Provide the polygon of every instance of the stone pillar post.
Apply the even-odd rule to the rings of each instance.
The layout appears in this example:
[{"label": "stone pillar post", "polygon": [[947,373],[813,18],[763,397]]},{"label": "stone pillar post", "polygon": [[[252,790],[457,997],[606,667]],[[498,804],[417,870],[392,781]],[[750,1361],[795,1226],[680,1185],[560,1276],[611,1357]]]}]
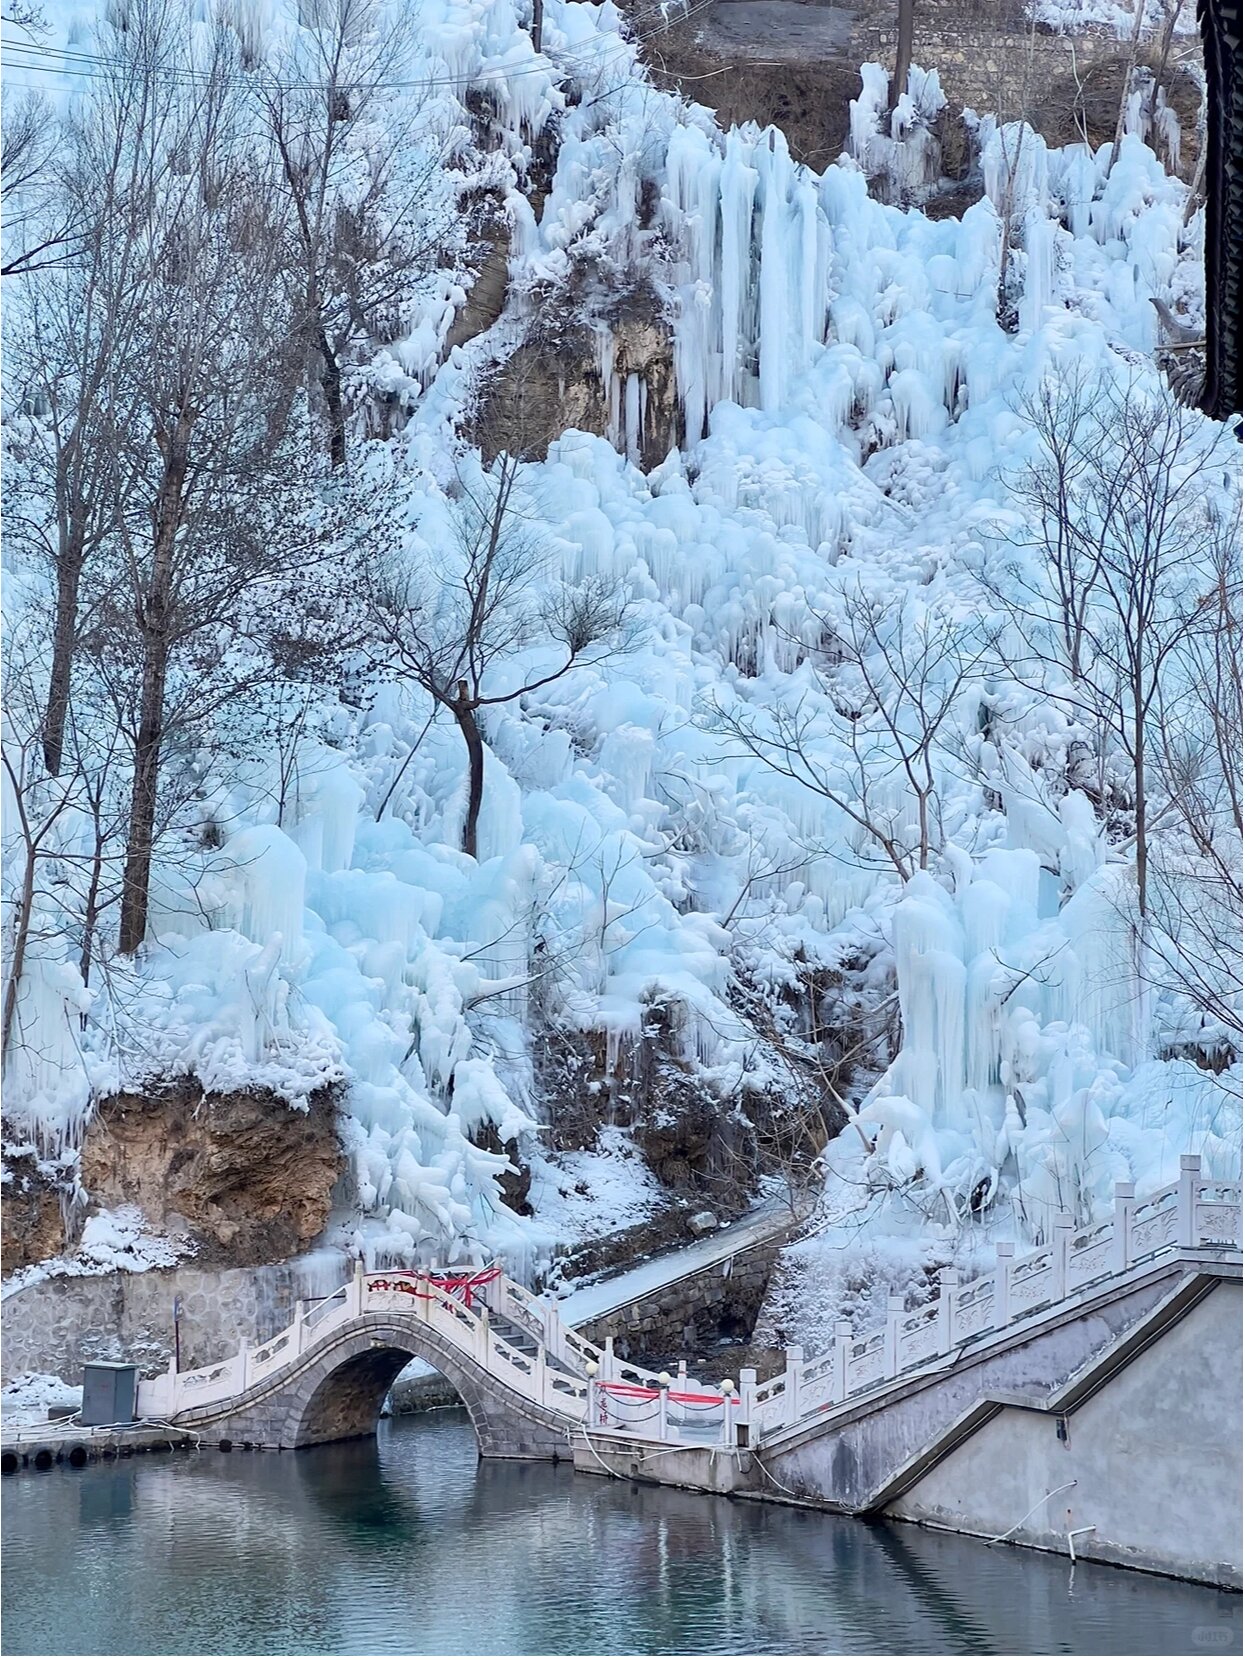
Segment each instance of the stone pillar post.
[{"label": "stone pillar post", "polygon": [[1052,1251],[1052,1302],[1061,1301],[1068,1295],[1068,1258],[1074,1223],[1071,1213],[1063,1211],[1057,1216]]},{"label": "stone pillar post", "polygon": [[940,1272],[940,1285],[938,1318],[939,1354],[948,1354],[952,1348],[954,1340],[953,1305],[959,1282],[958,1271],[945,1266]]},{"label": "stone pillar post", "polygon": [[1131,1238],[1132,1218],[1135,1207],[1135,1185],[1130,1182],[1115,1183],[1114,1198],[1114,1224],[1112,1240],[1112,1264],[1115,1274],[1122,1275],[1131,1263]]},{"label": "stone pillar post", "polygon": [[883,1349],[883,1376],[892,1379],[898,1371],[898,1352],[899,1324],[904,1312],[904,1297],[898,1294],[889,1294],[887,1299]]},{"label": "stone pillar post", "polygon": [[999,1331],[1011,1321],[1011,1274],[1015,1251],[1015,1243],[1010,1241],[1001,1241],[996,1244],[996,1259],[994,1302],[994,1328]]},{"label": "stone pillar post", "polygon": [[1196,1154],[1183,1154],[1180,1159],[1180,1173],[1177,1194],[1177,1228],[1176,1243],[1180,1248],[1189,1249],[1197,1247],[1196,1204],[1201,1172],[1201,1157]]},{"label": "stone pillar post", "polygon": [[784,1412],[783,1419],[786,1424],[793,1424],[799,1416],[800,1375],[802,1370],[804,1354],[802,1346],[793,1344],[786,1349],[786,1368],[784,1382]]},{"label": "stone pillar post", "polygon": [[756,1368],[746,1367],[740,1370],[740,1389],[738,1411],[736,1422],[745,1424],[747,1428],[746,1442],[750,1445],[753,1440],[752,1428],[755,1402],[754,1401],[757,1377]]},{"label": "stone pillar post", "polygon": [[836,1321],[834,1329],[833,1397],[836,1403],[841,1402],[847,1397],[847,1377],[849,1353],[852,1340],[852,1327],[849,1321]]}]

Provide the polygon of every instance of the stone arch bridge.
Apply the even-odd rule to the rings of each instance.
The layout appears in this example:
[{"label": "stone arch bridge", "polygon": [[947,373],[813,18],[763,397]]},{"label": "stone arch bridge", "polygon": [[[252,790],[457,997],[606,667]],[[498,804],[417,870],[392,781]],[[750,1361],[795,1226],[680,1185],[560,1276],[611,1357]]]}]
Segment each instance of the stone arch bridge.
[{"label": "stone arch bridge", "polygon": [[[1008,1445],[1034,1441],[1026,1459],[1061,1500],[1061,1521],[998,1526],[999,1534],[1052,1548],[1079,1539],[1079,1553],[1240,1585],[1240,1479],[1229,1452],[1240,1444],[1230,1426],[1240,1402],[1241,1187],[1204,1176],[1197,1157],[1184,1157],[1179,1182],[1141,1202],[1121,1183],[1112,1219],[1082,1231],[1062,1216],[1049,1242],[1020,1256],[1002,1243],[996,1269],[962,1284],[948,1271],[930,1302],[910,1310],[893,1301],[883,1327],[860,1335],[841,1325],[829,1350],[812,1358],[788,1349],[785,1371],[761,1383],[750,1370],[715,1385],[632,1366],[562,1323],[551,1300],[535,1297],[495,1267],[451,1272],[362,1271],[269,1341],[209,1366],[140,1384],[139,1414],[215,1440],[263,1448],[298,1447],[372,1433],[392,1380],[412,1356],[432,1364],[459,1391],[485,1457],[573,1459],[576,1469],[866,1514],[905,1514],[970,1531],[984,1485],[974,1459],[1004,1470]],[[1194,1495],[1171,1540],[1160,1539],[1163,1508],[1134,1502],[1152,1476],[1166,1492]],[[1063,1495],[1079,1487],[1075,1511]]]}]

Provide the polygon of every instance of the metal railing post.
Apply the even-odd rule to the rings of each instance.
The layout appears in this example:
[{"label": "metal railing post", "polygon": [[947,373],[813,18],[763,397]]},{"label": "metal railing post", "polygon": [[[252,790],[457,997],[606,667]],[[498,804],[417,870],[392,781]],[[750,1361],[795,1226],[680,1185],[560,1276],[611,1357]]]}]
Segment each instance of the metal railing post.
[{"label": "metal railing post", "polygon": [[1122,1275],[1131,1264],[1131,1239],[1132,1217],[1135,1206],[1135,1185],[1130,1182],[1115,1183],[1114,1196],[1114,1223],[1112,1239],[1112,1266],[1116,1275]]},{"label": "metal railing post", "polygon": [[1197,1246],[1196,1206],[1201,1170],[1201,1157],[1196,1154],[1183,1154],[1180,1159],[1180,1173],[1177,1194],[1177,1246],[1183,1249],[1189,1249]]},{"label": "metal railing post", "polygon": [[1009,1323],[1011,1316],[1011,1273],[1015,1250],[1015,1242],[1001,1241],[996,1244],[996,1255],[997,1261],[994,1279],[994,1328],[1001,1329]]}]

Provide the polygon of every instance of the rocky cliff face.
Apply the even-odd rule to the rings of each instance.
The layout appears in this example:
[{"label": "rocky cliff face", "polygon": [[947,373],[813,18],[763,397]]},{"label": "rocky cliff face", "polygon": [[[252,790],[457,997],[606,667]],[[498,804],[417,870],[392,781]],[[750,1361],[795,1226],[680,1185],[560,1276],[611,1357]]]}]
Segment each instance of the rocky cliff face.
[{"label": "rocky cliff face", "polygon": [[20,1154],[7,1158],[0,1221],[0,1273],[6,1276],[24,1267],[60,1253],[65,1243],[64,1204],[68,1197],[38,1165],[32,1154]]},{"label": "rocky cliff face", "polygon": [[306,1113],[296,1112],[265,1091],[209,1096],[190,1081],[159,1095],[123,1094],[103,1102],[87,1128],[79,1173],[93,1207],[136,1205],[156,1232],[190,1235],[199,1261],[241,1266],[278,1261],[310,1246],[328,1221],[332,1193],[345,1164],[335,1129],[335,1105],[330,1091],[319,1092]]}]

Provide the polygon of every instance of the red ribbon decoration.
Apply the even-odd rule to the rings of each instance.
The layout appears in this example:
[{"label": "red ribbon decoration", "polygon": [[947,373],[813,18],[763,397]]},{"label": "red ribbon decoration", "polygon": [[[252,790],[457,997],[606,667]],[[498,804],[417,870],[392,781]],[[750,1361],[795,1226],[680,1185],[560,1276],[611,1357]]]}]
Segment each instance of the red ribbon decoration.
[{"label": "red ribbon decoration", "polygon": [[495,1267],[469,1274],[455,1275],[442,1275],[412,1271],[411,1278],[395,1279],[368,1279],[368,1290],[372,1292],[401,1292],[412,1296],[429,1298],[433,1293],[423,1287],[422,1281],[459,1298],[467,1308],[472,1308],[472,1292],[500,1277],[501,1268]]}]

